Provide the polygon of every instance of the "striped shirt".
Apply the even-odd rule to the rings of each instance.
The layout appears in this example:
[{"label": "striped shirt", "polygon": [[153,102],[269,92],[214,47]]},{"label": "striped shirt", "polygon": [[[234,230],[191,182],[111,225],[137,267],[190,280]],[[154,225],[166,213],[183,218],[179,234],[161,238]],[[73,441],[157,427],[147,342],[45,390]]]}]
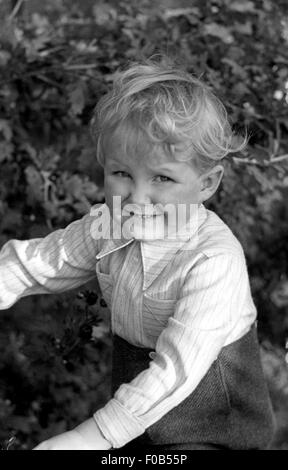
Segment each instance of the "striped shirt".
[{"label": "striped shirt", "polygon": [[223,348],[246,334],[256,319],[256,310],[251,294],[245,256],[240,243],[228,227],[217,215],[202,204],[199,209],[197,229],[184,238],[157,240],[143,242],[132,239],[94,239],[92,227],[95,218],[89,214],[64,229],[58,230],[41,239],[26,241],[10,240],[0,252],[0,309],[8,308],[21,297],[33,294],[62,292],[79,286],[95,277],[95,270],[104,297],[111,313],[111,331],[134,345],[155,350],[150,356],[149,368],[143,371],[128,384],[122,384],[106,405],[94,414],[94,418],[106,439],[117,449],[142,434],[150,426],[185,399],[195,389]]}]

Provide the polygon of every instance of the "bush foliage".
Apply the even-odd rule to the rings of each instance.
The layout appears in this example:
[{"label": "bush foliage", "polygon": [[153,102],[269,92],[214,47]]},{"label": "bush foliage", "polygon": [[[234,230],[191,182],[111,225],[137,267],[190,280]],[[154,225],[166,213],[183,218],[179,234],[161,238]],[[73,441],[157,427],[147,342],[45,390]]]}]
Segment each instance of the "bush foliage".
[{"label": "bush foliage", "polygon": [[[287,408],[288,396],[288,377],[285,349],[288,336],[288,251],[286,243],[288,231],[288,112],[288,27],[286,2],[282,0],[213,0],[167,1],[116,2],[51,0],[46,2],[1,0],[0,9],[0,246],[12,237],[20,239],[43,236],[81,216],[96,202],[103,201],[103,174],[95,159],[95,150],[89,134],[89,121],[96,102],[109,88],[115,71],[131,60],[146,58],[154,54],[165,53],[175,58],[191,72],[204,79],[225,103],[235,129],[243,133],[246,127],[251,138],[246,152],[226,160],[226,175],[218,192],[208,203],[228,224],[240,240],[246,253],[253,295],[259,314],[259,335],[262,345],[262,357],[278,422],[278,430],[274,446],[288,448]],[[61,432],[85,419],[109,398],[109,377],[110,337],[108,331],[108,315],[97,285],[84,286],[82,293],[24,299],[0,316],[0,415],[1,421],[0,438],[3,448],[29,448],[46,437]],[[13,443],[8,441],[14,434],[17,438]]]}]

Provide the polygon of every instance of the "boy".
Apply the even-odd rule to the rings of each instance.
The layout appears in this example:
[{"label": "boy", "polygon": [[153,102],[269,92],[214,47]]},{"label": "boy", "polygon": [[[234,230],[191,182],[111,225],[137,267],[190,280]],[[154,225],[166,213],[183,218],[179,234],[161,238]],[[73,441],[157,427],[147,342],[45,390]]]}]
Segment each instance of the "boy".
[{"label": "boy", "polygon": [[98,161],[104,166],[105,204],[63,230],[59,230],[42,239],[7,242],[0,255],[0,308],[6,308],[25,295],[40,293],[60,292],[79,286],[95,276],[95,269],[103,295],[111,311],[111,326],[114,338],[112,384],[114,396],[95,415],[71,431],[52,438],[37,446],[37,450],[77,449],[142,448],[167,449],[255,449],[268,447],[272,433],[272,418],[271,407],[260,361],[255,325],[256,311],[251,295],[245,259],[241,245],[221,219],[202,205],[217,191],[224,171],[221,161],[227,154],[243,149],[245,142],[236,146],[223,105],[202,82],[173,67],[149,62],[133,65],[116,77],[112,91],[102,98],[97,105],[92,122],[92,130],[96,141]]}]

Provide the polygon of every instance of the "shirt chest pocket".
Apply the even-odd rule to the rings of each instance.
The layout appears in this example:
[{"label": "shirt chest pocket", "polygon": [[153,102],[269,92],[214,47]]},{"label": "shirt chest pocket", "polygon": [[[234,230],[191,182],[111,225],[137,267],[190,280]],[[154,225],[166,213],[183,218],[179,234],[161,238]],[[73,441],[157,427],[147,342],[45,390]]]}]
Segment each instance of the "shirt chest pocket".
[{"label": "shirt chest pocket", "polygon": [[146,295],[143,296],[142,313],[142,321],[143,329],[144,333],[147,338],[156,340],[162,331],[168,324],[168,319],[173,316],[177,300],[164,300],[154,299]]},{"label": "shirt chest pocket", "polygon": [[101,271],[100,263],[98,262],[96,265],[96,273],[100,288],[101,289],[102,295],[110,311],[111,311],[112,300],[113,286],[113,280],[110,274],[107,274]]}]

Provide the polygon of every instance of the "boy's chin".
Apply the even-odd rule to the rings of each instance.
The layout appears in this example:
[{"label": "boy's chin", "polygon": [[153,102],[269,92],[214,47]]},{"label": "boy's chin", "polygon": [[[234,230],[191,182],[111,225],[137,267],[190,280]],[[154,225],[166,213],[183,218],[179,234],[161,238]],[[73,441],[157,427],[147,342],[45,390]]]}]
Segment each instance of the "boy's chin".
[{"label": "boy's chin", "polygon": [[127,218],[122,224],[122,236],[127,239],[133,238],[140,241],[146,241],[170,239],[174,239],[179,236],[175,226],[169,226],[169,231],[167,225],[167,221],[161,216],[154,218],[149,218],[145,220],[132,217]]},{"label": "boy's chin", "polygon": [[[132,238],[141,241],[146,241],[170,239],[173,240],[186,236],[186,232],[181,230],[184,227],[177,227],[173,224],[168,225],[166,217],[158,216],[146,219],[138,218],[137,216],[121,217],[114,216],[114,224],[118,226],[117,234],[121,230],[121,237],[128,240]],[[181,232],[179,234],[179,228]]]}]

